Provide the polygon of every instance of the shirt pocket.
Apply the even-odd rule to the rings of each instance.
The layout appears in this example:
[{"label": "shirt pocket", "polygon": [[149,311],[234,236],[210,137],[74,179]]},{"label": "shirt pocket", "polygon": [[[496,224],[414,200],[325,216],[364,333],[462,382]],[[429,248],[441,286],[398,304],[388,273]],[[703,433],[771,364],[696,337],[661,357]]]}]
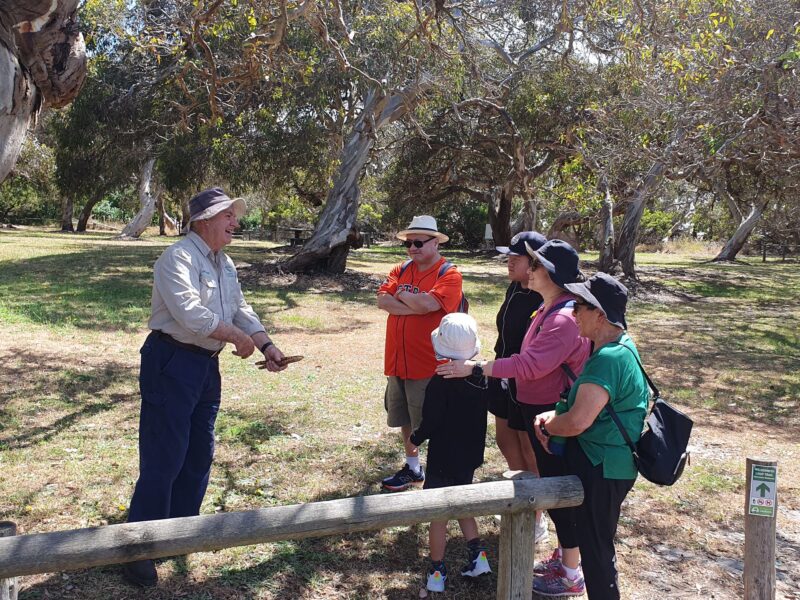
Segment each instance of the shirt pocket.
[{"label": "shirt pocket", "polygon": [[203,271],[200,275],[200,292],[202,304],[206,306],[212,302],[219,293],[219,285],[216,279],[209,272]]}]

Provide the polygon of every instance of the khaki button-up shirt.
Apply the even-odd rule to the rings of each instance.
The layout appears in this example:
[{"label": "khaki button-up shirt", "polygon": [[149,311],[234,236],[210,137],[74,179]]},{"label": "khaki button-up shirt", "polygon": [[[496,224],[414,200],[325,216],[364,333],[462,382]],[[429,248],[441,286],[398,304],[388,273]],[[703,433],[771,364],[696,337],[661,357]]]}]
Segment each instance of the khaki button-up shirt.
[{"label": "khaki button-up shirt", "polygon": [[221,321],[234,325],[249,335],[265,330],[258,317],[244,299],[233,261],[221,251],[214,253],[198,234],[191,232],[185,238],[166,249],[154,265],[154,281],[151,303],[151,316],[148,323],[150,329],[159,330],[182,342],[217,351],[225,346],[224,342],[208,337],[218,326]]}]

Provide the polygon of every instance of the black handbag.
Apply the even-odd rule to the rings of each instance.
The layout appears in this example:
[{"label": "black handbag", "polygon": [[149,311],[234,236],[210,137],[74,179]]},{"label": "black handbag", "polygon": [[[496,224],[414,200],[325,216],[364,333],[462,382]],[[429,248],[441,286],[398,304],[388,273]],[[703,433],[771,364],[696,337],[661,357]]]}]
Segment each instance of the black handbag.
[{"label": "black handbag", "polygon": [[656,484],[666,486],[672,485],[678,480],[690,458],[687,448],[693,424],[692,420],[686,415],[673,407],[660,397],[660,392],[650,379],[634,351],[624,344],[618,344],[629,350],[634,356],[653,394],[653,406],[646,420],[646,427],[638,442],[634,444],[611,405],[610,400],[605,408],[614,421],[632,452],[638,472],[646,479]]}]

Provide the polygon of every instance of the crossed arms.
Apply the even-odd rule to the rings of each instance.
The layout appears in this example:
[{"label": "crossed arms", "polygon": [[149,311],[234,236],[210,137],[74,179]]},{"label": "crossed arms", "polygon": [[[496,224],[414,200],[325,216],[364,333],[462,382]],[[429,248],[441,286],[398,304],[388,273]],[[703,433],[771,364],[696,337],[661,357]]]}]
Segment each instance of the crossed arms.
[{"label": "crossed arms", "polygon": [[433,296],[427,293],[423,292],[415,294],[402,289],[392,295],[387,292],[379,292],[377,300],[378,307],[392,315],[421,315],[440,310],[442,308],[437,299]]}]

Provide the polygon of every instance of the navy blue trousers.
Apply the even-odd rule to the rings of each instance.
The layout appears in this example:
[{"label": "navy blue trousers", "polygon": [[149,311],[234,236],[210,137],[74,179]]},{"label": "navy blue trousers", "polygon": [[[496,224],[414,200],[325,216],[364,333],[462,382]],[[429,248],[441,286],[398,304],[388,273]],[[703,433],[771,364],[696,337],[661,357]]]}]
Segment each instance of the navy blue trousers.
[{"label": "navy blue trousers", "polygon": [[214,451],[214,426],[221,399],[221,383],[217,359],[174,346],[151,334],[141,349],[141,364],[139,381],[142,400],[139,427],[139,451],[140,473],[130,505],[129,522],[198,515],[207,488]]}]

